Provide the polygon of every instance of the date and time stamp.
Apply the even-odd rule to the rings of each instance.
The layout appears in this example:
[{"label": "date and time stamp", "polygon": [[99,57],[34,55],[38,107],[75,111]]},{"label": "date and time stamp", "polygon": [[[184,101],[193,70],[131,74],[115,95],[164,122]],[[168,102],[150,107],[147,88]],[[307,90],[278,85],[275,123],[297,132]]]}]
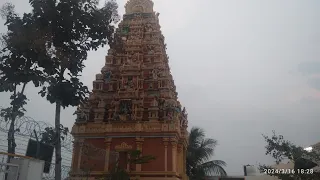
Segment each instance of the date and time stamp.
[{"label": "date and time stamp", "polygon": [[310,174],[310,175],[314,173],[314,170],[312,169],[272,169],[264,168],[263,171],[263,173],[269,175],[286,174],[303,174],[307,175]]}]

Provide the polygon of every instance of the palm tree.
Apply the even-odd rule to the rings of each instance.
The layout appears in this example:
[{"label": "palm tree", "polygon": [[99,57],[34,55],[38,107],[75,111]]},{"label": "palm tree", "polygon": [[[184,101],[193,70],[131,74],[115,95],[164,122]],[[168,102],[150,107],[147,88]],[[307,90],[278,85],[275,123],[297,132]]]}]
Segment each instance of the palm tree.
[{"label": "palm tree", "polygon": [[189,137],[189,142],[186,163],[187,170],[187,174],[191,180],[202,180],[206,176],[218,175],[222,176],[226,176],[227,174],[223,167],[223,166],[227,166],[225,162],[221,160],[210,160],[214,153],[214,149],[217,144],[216,140],[208,138],[205,138],[205,133],[203,129],[195,127],[193,127],[190,132]]}]

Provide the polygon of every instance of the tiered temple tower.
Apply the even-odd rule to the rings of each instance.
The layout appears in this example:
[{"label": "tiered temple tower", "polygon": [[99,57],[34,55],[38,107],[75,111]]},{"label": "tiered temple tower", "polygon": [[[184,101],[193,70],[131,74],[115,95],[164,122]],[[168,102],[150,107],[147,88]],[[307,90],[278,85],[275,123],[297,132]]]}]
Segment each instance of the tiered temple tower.
[{"label": "tiered temple tower", "polygon": [[[141,180],[187,180],[186,171],[187,129],[187,114],[185,110],[177,99],[177,93],[168,63],[168,59],[164,37],[161,32],[158,18],[159,14],[153,11],[153,2],[149,0],[129,0],[125,6],[126,12],[117,30],[116,37],[120,37],[121,47],[111,47],[105,59],[105,64],[100,73],[96,75],[96,79],[93,83],[93,89],[87,103],[77,109],[77,120],[72,130],[75,140],[71,174],[72,179],[81,179],[82,171],[87,168],[89,178],[102,177],[109,173],[113,162],[114,152],[118,152],[119,161],[123,164],[133,178]],[[127,162],[127,152],[135,149],[140,150],[142,154],[155,156],[156,159],[146,164],[130,166]],[[91,159],[85,155],[90,149],[83,150],[83,144],[89,144],[96,148],[104,150],[97,159]],[[100,153],[91,152],[92,156]],[[90,165],[89,170],[85,165]]]}]

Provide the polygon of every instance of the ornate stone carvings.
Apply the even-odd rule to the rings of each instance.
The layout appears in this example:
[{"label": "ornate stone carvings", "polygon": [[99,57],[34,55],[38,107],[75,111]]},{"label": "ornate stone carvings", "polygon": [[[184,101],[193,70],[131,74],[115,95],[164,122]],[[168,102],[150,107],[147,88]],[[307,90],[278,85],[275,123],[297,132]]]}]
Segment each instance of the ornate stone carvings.
[{"label": "ornate stone carvings", "polygon": [[152,13],[153,11],[153,2],[150,0],[129,0],[125,6],[126,12],[126,14],[139,13]]},{"label": "ornate stone carvings", "polygon": [[89,125],[75,124],[72,129],[72,134],[76,135],[79,134],[97,134],[110,133],[115,132],[113,133],[122,132],[128,132],[126,133],[135,132],[167,132],[176,131],[176,124],[172,124],[171,122],[165,123],[151,122],[147,122],[149,123],[113,123],[115,124],[97,123],[91,124]]},{"label": "ornate stone carvings", "polygon": [[96,75],[96,79],[93,83],[93,92],[90,94],[88,102],[76,112],[78,124],[72,129],[73,134],[90,135],[88,136],[107,133],[164,132],[175,132],[185,137],[184,129],[186,129],[188,124],[186,111],[177,101],[177,94],[168,63],[168,58],[165,51],[164,37],[161,33],[160,26],[158,21],[157,14],[153,12],[153,2],[150,0],[129,0],[126,5],[126,12],[124,20],[120,23],[117,32],[119,39],[121,48],[109,49],[105,64],[100,73]]},{"label": "ornate stone carvings", "polygon": [[[72,129],[72,133],[76,138],[84,138],[89,141],[92,138],[105,138],[105,146],[104,151],[110,153],[111,146],[115,148],[117,152],[130,150],[134,148],[142,150],[143,141],[142,137],[150,137],[151,134],[164,137],[163,142],[165,149],[165,171],[169,172],[166,165],[170,163],[167,154],[172,149],[171,153],[174,158],[181,149],[181,142],[185,148],[188,136],[186,131],[187,127],[187,112],[177,100],[177,94],[170,70],[164,42],[164,37],[161,33],[158,16],[160,14],[153,12],[153,2],[150,0],[127,0],[126,9],[126,13],[123,20],[118,27],[115,40],[108,52],[108,54],[105,58],[105,66],[101,68],[101,73],[97,74],[93,85],[93,89],[87,102],[77,110],[77,122]],[[119,137],[119,134],[132,137],[136,142],[126,141],[119,144],[113,144],[113,139]],[[108,170],[108,165],[109,155],[106,155],[104,168],[105,172]],[[172,171],[175,171],[176,165],[175,157],[172,161]],[[136,165],[136,171],[141,171],[141,165]],[[88,151],[92,149],[87,148]]]},{"label": "ornate stone carvings", "polygon": [[123,142],[120,144],[115,146],[115,150],[123,151],[124,150],[132,150],[133,147],[132,146],[127,144],[128,143]]}]

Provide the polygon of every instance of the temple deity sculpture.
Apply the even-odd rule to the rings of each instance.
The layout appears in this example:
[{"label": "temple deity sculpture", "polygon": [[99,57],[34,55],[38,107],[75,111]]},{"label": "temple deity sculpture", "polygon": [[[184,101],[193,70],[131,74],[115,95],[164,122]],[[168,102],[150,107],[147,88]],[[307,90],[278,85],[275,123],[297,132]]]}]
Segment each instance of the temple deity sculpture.
[{"label": "temple deity sculpture", "polygon": [[165,101],[166,103],[165,99],[159,98],[158,99],[158,105],[160,109],[164,109],[165,107]]},{"label": "temple deity sculpture", "polygon": [[153,30],[153,28],[151,24],[147,24],[145,27],[145,31],[148,32],[152,32]]},{"label": "temple deity sculpture", "polygon": [[151,104],[152,107],[158,107],[158,102],[156,98],[154,98]]},{"label": "temple deity sculpture", "polygon": [[135,88],[135,84],[133,80],[131,79],[132,80],[128,80],[127,83],[127,89],[132,90]]},{"label": "temple deity sculpture", "polygon": [[127,101],[125,100],[120,102],[119,113],[121,115],[125,115],[130,114],[132,113],[131,109],[132,107],[130,106],[132,106],[130,101]]},{"label": "temple deity sculpture", "polygon": [[134,53],[132,57],[132,60],[135,65],[138,61],[139,55],[139,53]]},{"label": "temple deity sculpture", "polygon": [[110,81],[111,79],[111,75],[112,75],[111,71],[107,71],[105,74],[105,81],[106,83]]},{"label": "temple deity sculpture", "polygon": [[116,112],[114,112],[113,116],[113,120],[118,121],[120,120],[119,114]]},{"label": "temple deity sculpture", "polygon": [[127,63],[126,61],[125,65],[132,65],[132,56],[130,54],[127,58]]},{"label": "temple deity sculpture", "polygon": [[114,53],[115,53],[113,49],[109,49],[108,51],[108,55],[114,55]]},{"label": "temple deity sculpture", "polygon": [[154,78],[155,80],[158,79],[158,73],[159,73],[158,69],[154,68],[152,71],[153,80]]},{"label": "temple deity sculpture", "polygon": [[79,107],[81,106],[78,106],[76,111],[75,111],[74,115],[76,115],[77,119],[76,117],[76,122],[84,122],[88,121],[88,116],[87,112],[86,114],[84,110]]},{"label": "temple deity sculpture", "polygon": [[173,120],[173,112],[171,111],[167,111],[167,116],[168,120]]},{"label": "temple deity sculpture", "polygon": [[106,104],[102,98],[99,102],[98,107],[99,108],[105,108]]},{"label": "temple deity sculpture", "polygon": [[184,107],[182,111],[182,115],[185,117],[187,117],[188,113],[187,115],[186,108]]}]

